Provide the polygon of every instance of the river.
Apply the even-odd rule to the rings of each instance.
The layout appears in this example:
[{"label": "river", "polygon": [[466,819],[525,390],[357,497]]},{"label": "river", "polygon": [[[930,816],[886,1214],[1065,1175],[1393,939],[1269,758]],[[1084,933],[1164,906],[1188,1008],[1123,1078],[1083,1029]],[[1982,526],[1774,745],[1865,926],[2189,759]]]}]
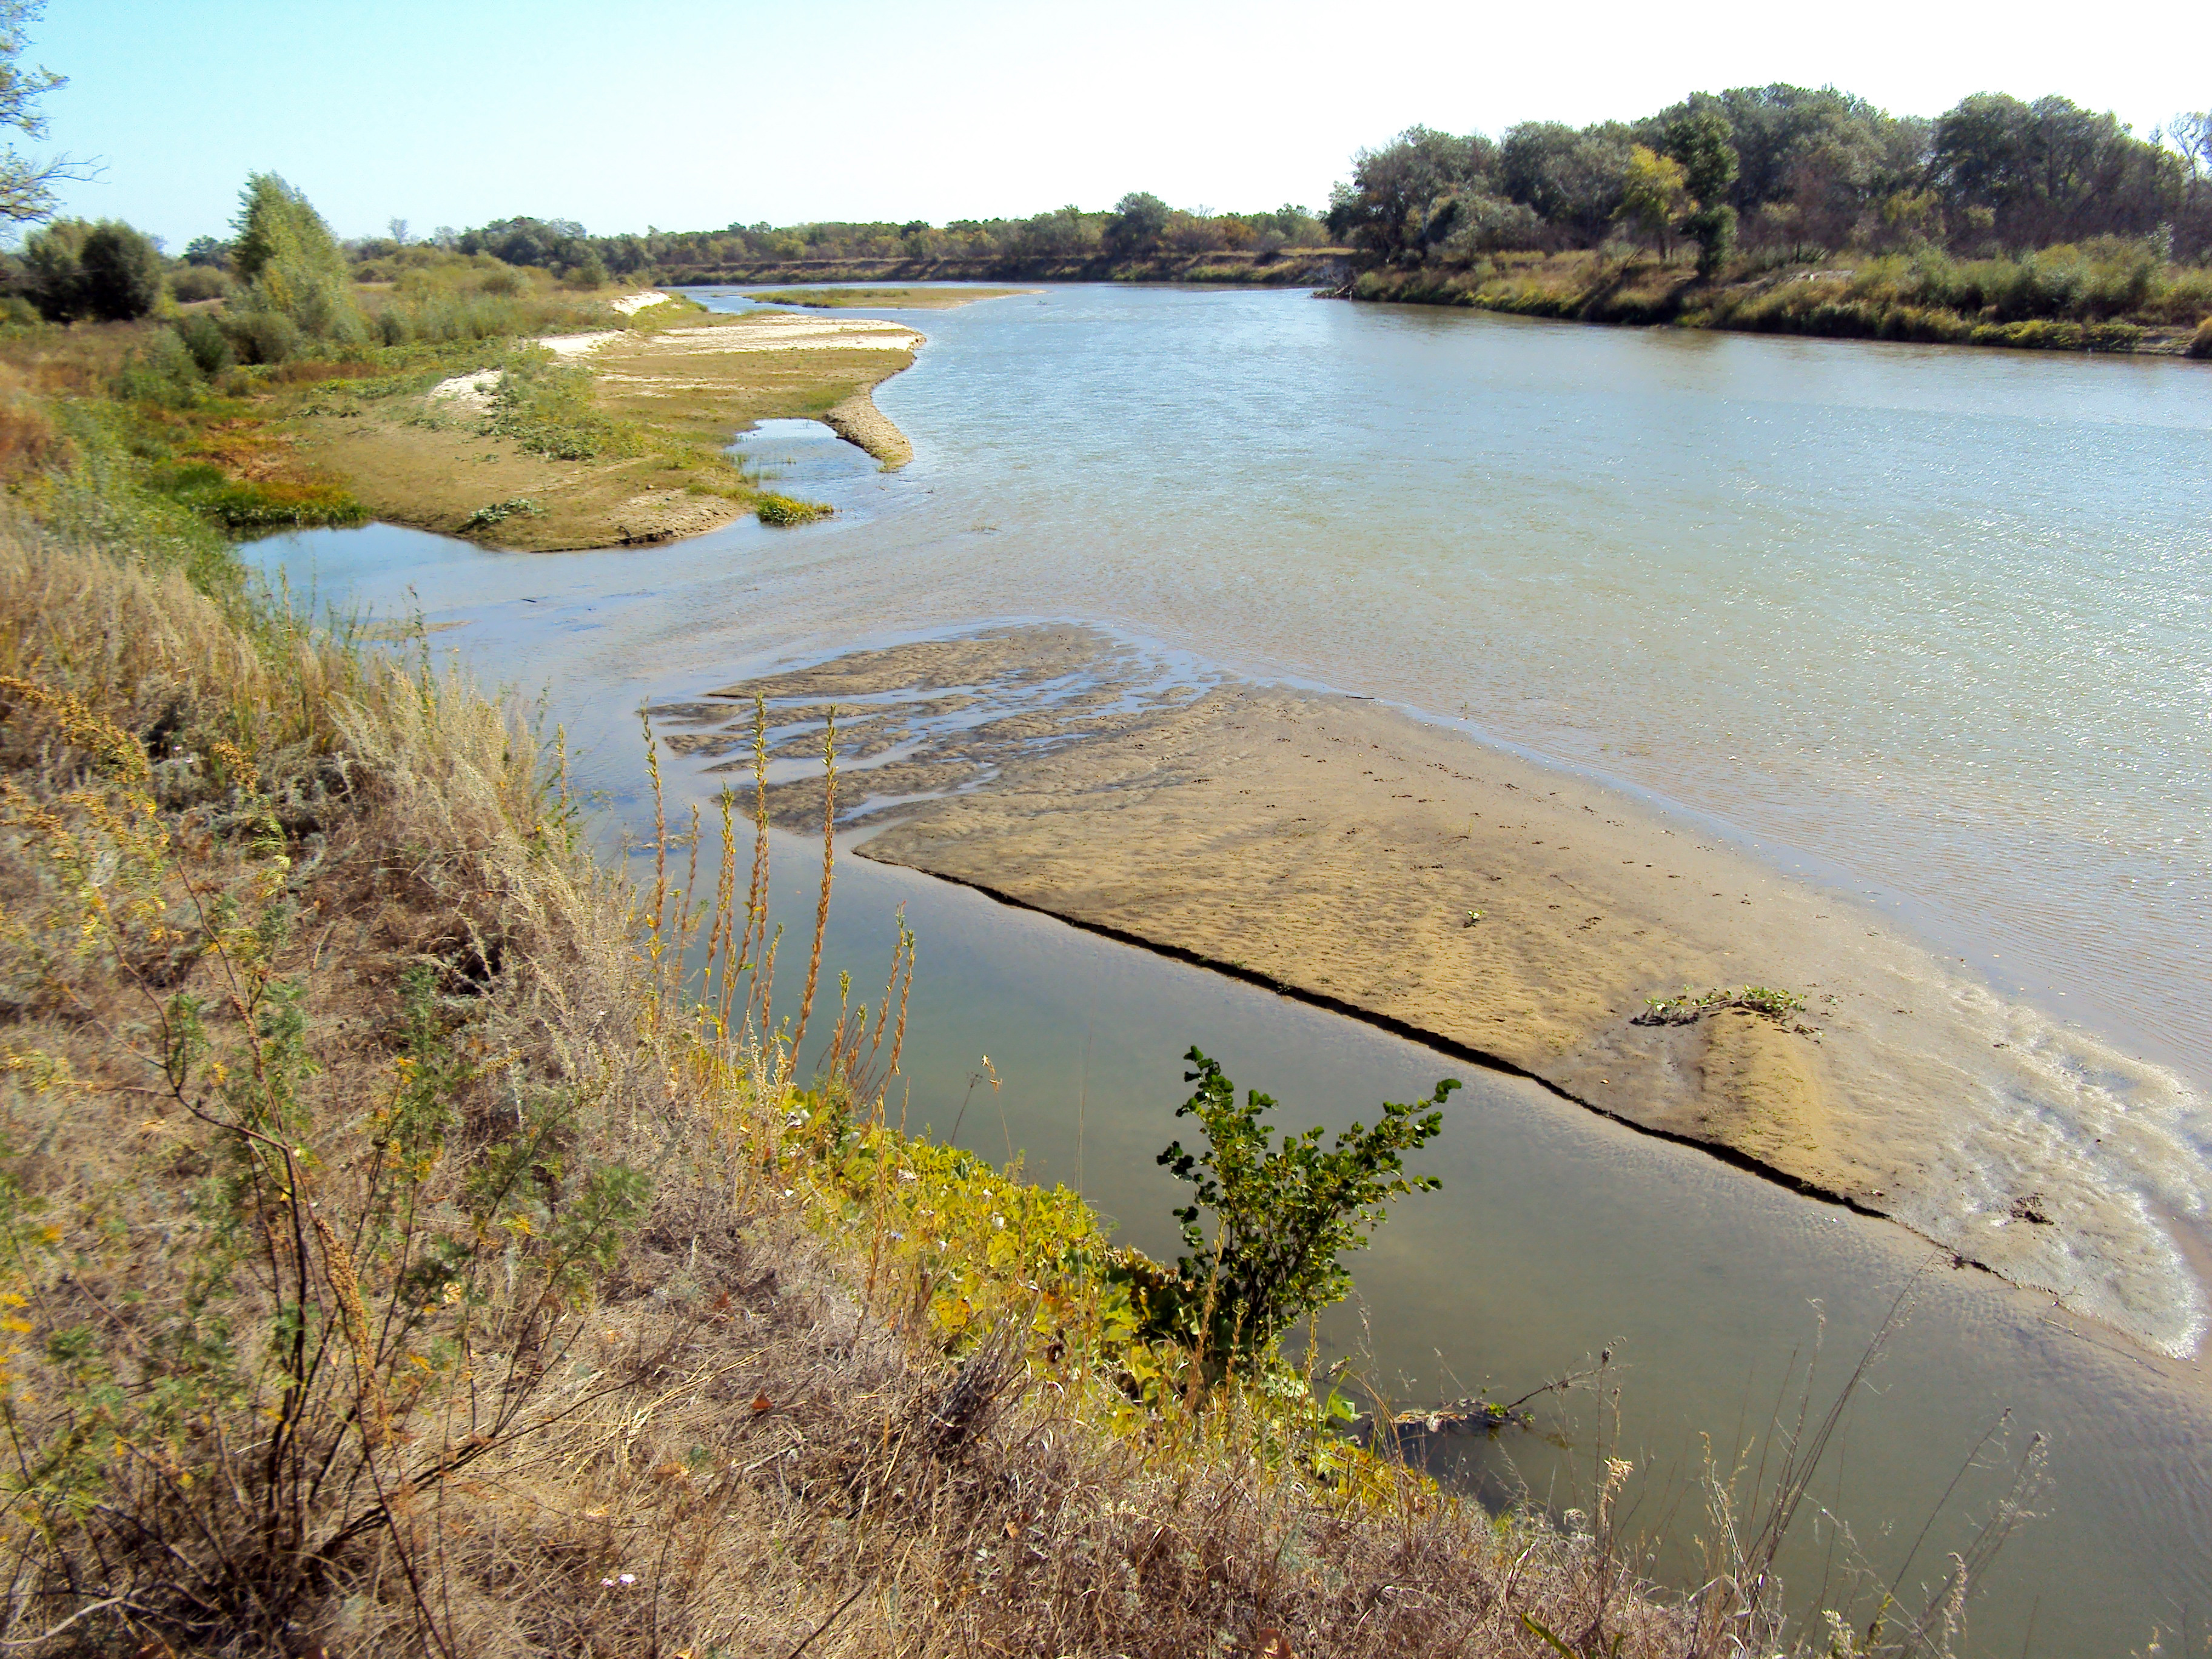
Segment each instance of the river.
[{"label": "river", "polygon": [[[805,428],[775,426],[740,447],[842,514],[800,532],[741,526],[672,548],[524,558],[377,527],[263,543],[297,588],[445,623],[479,672],[549,697],[623,821],[636,803],[636,709],[775,664],[1000,620],[1077,619],[1152,641],[1169,659],[1378,696],[1702,816],[1782,869],[1879,906],[2036,1028],[2052,1085],[2027,1110],[2069,1127],[2130,1115],[2157,1127],[2094,1169],[2197,1261],[2212,1155],[2200,1081],[2212,1073],[2204,939],[2212,801],[2212,378],[2194,365],[1581,328],[1432,310],[1319,303],[1297,294],[1070,288],[928,314],[918,365],[877,392],[918,453],[896,476]],[[1674,1539],[1662,1566],[1686,1578],[1698,1436],[1764,1428],[1790,1359],[1822,1331],[1821,1385],[1837,1383],[1927,1249],[1903,1229],[1800,1199],[1690,1150],[1658,1145],[1507,1079],[1473,1076],[1431,1159],[1444,1193],[1407,1202],[1357,1266],[1362,1301],[1326,1332],[1403,1400],[1522,1391],[1609,1346],[1640,1518]],[[2008,1407],[2004,1446],[1986,1445],[1906,1573],[1932,1579],[2034,1430],[2051,1437],[2049,1512],[2008,1546],[1970,1622],[1971,1650],[2102,1653],[2212,1610],[2212,1419],[2192,1352],[2167,1359],[2037,1297],[1945,1265],[1930,1272],[1816,1495],[1838,1520],[1808,1524],[1790,1565],[1800,1592],[1856,1552],[1893,1574],[1963,1461]],[[1168,1182],[1151,1164],[1183,1091],[1176,1055],[1196,1040],[1306,1121],[1340,1121],[1461,1069],[1413,1046],[898,871],[847,862],[830,957],[867,982],[902,901],[922,933],[912,1111],[946,1127],[987,1051],[1006,1085],[969,1103],[961,1140],[1083,1188],[1146,1249],[1169,1249]],[[1544,1402],[1546,1431],[1474,1449],[1464,1473],[1488,1491],[1518,1480],[1557,1508],[1585,1502],[1601,1417],[1581,1393]],[[2177,1265],[2175,1307],[2202,1310],[2203,1285]],[[804,854],[781,866],[796,913]]]}]

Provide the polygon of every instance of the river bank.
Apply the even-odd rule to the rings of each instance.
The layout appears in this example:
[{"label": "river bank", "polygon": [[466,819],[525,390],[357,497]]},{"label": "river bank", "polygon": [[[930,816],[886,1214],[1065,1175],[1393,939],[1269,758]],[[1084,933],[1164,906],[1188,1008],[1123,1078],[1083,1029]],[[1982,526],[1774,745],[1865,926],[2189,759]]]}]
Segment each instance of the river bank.
[{"label": "river bank", "polygon": [[1272,252],[1222,250],[1194,254],[1161,253],[1143,258],[1122,259],[1107,256],[1040,258],[829,258],[665,264],[657,273],[664,285],[865,283],[1094,282],[1187,283],[1263,287],[1294,287],[1341,283],[1349,273],[1349,250],[1340,248],[1285,249]]},{"label": "river bank", "polygon": [[[1353,300],[1459,307],[1557,320],[2002,348],[2197,356],[2212,356],[2212,283],[2188,271],[2166,285],[2125,272],[2110,296],[2097,292],[2096,271],[2063,268],[2041,282],[2001,272],[2004,295],[1981,291],[1997,283],[1943,260],[1932,270],[1899,258],[1869,257],[1759,268],[1706,283],[1686,262],[1573,252],[1563,254],[1501,253],[1466,265],[1364,270],[1334,291]],[[2071,250],[2058,248],[2037,257],[2063,268]]]},{"label": "river bank", "polygon": [[[285,423],[374,517],[514,550],[544,551],[659,543],[702,533],[761,508],[767,492],[726,454],[732,436],[763,419],[818,418],[890,468],[912,454],[902,434],[873,407],[871,389],[910,365],[925,337],[901,324],[872,318],[800,315],[767,310],[714,313],[689,300],[654,294],[626,307],[629,327],[527,342],[554,359],[550,365],[523,356],[433,385],[326,386],[291,400]],[[785,521],[814,509],[776,497],[769,508]]]}]

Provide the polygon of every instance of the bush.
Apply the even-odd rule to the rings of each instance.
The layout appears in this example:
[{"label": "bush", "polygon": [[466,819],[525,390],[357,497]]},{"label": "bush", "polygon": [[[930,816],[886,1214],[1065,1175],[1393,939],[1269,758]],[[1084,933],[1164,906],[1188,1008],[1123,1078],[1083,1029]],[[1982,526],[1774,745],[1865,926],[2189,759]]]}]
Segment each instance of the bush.
[{"label": "bush", "polygon": [[91,228],[82,221],[58,221],[31,232],[25,240],[22,254],[25,287],[31,301],[45,320],[65,323],[75,319],[84,312],[83,276],[80,258],[84,238]]},{"label": "bush", "polygon": [[298,355],[306,339],[301,330],[290,318],[276,310],[249,309],[233,313],[225,319],[224,327],[239,362],[272,365],[287,362]]},{"label": "bush", "polygon": [[205,264],[185,264],[174,270],[169,278],[172,295],[182,305],[226,298],[232,290],[232,283],[219,268]]},{"label": "bush", "polygon": [[161,298],[162,270],[160,252],[149,238],[125,223],[104,221],[94,226],[84,238],[79,256],[86,311],[96,319],[112,321],[131,320],[149,314]]},{"label": "bush", "polygon": [[[1269,1152],[1265,1117],[1277,1103],[1255,1090],[1241,1107],[1219,1064],[1193,1047],[1185,1055],[1198,1088],[1176,1115],[1195,1116],[1207,1144],[1194,1153],[1176,1140],[1158,1161],[1197,1189],[1192,1204],[1176,1212],[1186,1249],[1171,1285],[1148,1299],[1156,1334],[1195,1345],[1203,1361],[1218,1372],[1236,1360],[1263,1361],[1291,1322],[1343,1299],[1352,1285],[1340,1255],[1365,1246],[1394,1197],[1440,1187],[1434,1177],[1406,1177],[1402,1155],[1424,1146],[1442,1130],[1441,1109],[1416,1116],[1422,1106],[1441,1108],[1458,1080],[1441,1080],[1427,1101],[1386,1104],[1372,1129],[1355,1122],[1324,1152],[1320,1127],[1283,1139],[1279,1151]],[[1213,1212],[1216,1229],[1210,1243],[1199,1224],[1201,1208]]]},{"label": "bush", "polygon": [[204,392],[204,372],[194,354],[176,331],[160,331],[143,350],[132,352],[118,373],[112,394],[122,400],[181,407],[197,402]]},{"label": "bush", "polygon": [[324,221],[302,194],[270,173],[251,175],[242,196],[232,256],[236,269],[246,280],[246,289],[235,303],[240,312],[275,317],[289,324],[295,335],[288,349],[270,349],[283,337],[274,336],[240,352],[250,361],[280,362],[296,349],[299,338],[344,342],[363,338],[366,326],[353,301],[344,255]]},{"label": "bush", "polygon": [[204,313],[183,319],[177,325],[176,333],[203,374],[212,377],[234,366],[238,360],[230,338],[216,319]]},{"label": "bush", "polygon": [[33,232],[26,240],[22,259],[33,301],[49,321],[67,322],[82,319],[111,321],[134,319],[149,313],[160,299],[162,275],[161,256],[149,238],[120,222],[62,221]]},{"label": "bush", "polygon": [[772,526],[794,526],[813,522],[833,514],[835,509],[824,504],[806,501],[777,493],[763,495],[757,504],[756,514],[760,522]]}]

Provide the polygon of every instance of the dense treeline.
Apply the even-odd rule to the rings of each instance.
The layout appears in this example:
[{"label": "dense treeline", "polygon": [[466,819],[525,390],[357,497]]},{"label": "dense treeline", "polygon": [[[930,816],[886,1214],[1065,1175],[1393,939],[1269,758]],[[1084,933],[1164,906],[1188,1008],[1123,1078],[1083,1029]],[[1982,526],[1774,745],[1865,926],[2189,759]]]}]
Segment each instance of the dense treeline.
[{"label": "dense treeline", "polygon": [[830,222],[780,228],[761,223],[712,231],[589,237],[573,222],[518,218],[436,239],[462,252],[488,252],[508,262],[636,276],[673,269],[823,261],[869,260],[1006,265],[1139,260],[1163,254],[1265,252],[1322,245],[1327,236],[1321,221],[1301,207],[1288,204],[1273,212],[1212,214],[1170,209],[1157,196],[1132,192],[1109,211],[1087,211],[1072,205],[1025,218],[956,221],[947,224]]},{"label": "dense treeline", "polygon": [[[59,220],[32,231],[18,254],[0,256],[0,325],[129,319],[221,299],[222,314],[180,325],[200,366],[286,361],[306,341],[482,339],[528,327],[527,310],[611,283],[713,282],[871,265],[913,276],[1312,280],[1348,255],[1356,296],[1435,299],[1552,315],[1651,321],[1700,314],[1723,325],[1961,339],[2035,320],[2100,325],[2053,341],[2110,347],[2143,328],[2193,325],[2203,281],[2187,268],[2212,259],[2212,112],[2180,115],[2148,137],[2064,98],[1976,94],[1936,118],[1894,115],[1839,89],[1776,85],[1702,93],[1636,121],[1521,123],[1494,137],[1413,127],[1379,149],[1360,150],[1322,217],[1295,205],[1251,214],[1173,209],[1157,195],[1132,191],[1106,211],[1068,206],[1024,218],[773,225],[596,236],[572,220],[517,216],[417,238],[396,219],[384,236],[342,242],[274,175],[255,178],[229,238],[197,237],[176,259],[127,224]],[[1844,258],[1850,303],[1825,290],[1698,301],[1671,271],[1681,249],[1694,250],[1697,282],[1742,283],[1765,272]],[[1656,252],[1661,274],[1635,269]],[[2212,323],[2196,344],[2212,353]]]},{"label": "dense treeline", "polygon": [[2160,258],[2200,261],[2212,252],[2212,113],[2177,116],[2164,131],[2140,139],[2117,118],[2053,95],[2029,102],[2000,94],[1977,94],[1935,119],[1893,115],[1841,90],[1776,85],[1698,94],[1640,120],[1576,126],[1525,121],[1495,137],[1412,128],[1383,147],[1356,155],[1351,179],[1334,189],[1326,222],[1370,267],[1467,264],[1503,250],[1557,252],[1626,241],[1669,253],[1677,238],[1696,244],[1705,273],[1715,272],[1737,246],[1802,262],[1846,249],[1877,253],[1934,247],[1968,258],[2014,258],[2047,246],[2108,238],[2155,241]]}]

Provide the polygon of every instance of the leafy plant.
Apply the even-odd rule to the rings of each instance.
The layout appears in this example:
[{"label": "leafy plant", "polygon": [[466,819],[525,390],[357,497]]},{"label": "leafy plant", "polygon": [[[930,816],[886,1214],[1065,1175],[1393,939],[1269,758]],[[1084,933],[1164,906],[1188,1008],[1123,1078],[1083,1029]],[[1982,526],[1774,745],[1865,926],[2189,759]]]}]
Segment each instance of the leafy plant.
[{"label": "leafy plant", "polygon": [[[1157,1160],[1196,1188],[1192,1203],[1176,1212],[1186,1250],[1172,1279],[1147,1298],[1158,1334],[1194,1344],[1207,1367],[1218,1371],[1237,1361],[1265,1360],[1281,1333],[1299,1318],[1343,1299],[1352,1283],[1340,1255],[1365,1246],[1395,1196],[1439,1188],[1435,1177],[1406,1176],[1402,1158],[1441,1133],[1441,1107],[1459,1081],[1443,1079],[1427,1099],[1410,1103],[1385,1103],[1373,1127],[1356,1122],[1324,1151],[1321,1127],[1282,1138],[1279,1149],[1269,1151],[1267,1116],[1278,1103],[1255,1090],[1240,1104],[1220,1065],[1194,1046],[1186,1054],[1197,1088],[1176,1115],[1195,1117],[1206,1143],[1194,1152],[1174,1141]],[[1202,1210],[1215,1218],[1211,1240],[1200,1222]]]},{"label": "leafy plant", "polygon": [[485,505],[475,510],[464,520],[460,527],[463,533],[494,527],[515,516],[541,516],[544,510],[532,498],[514,497]]},{"label": "leafy plant", "polygon": [[757,506],[757,515],[762,523],[773,526],[790,526],[811,523],[831,515],[835,509],[824,504],[811,502],[776,493],[761,495]]},{"label": "leafy plant", "polygon": [[1795,992],[1772,988],[1747,985],[1735,989],[1714,988],[1699,993],[1686,986],[1680,994],[1671,998],[1654,997],[1646,999],[1646,1012],[1636,1018],[1636,1024],[1683,1024],[1693,1023],[1706,1014],[1736,1008],[1759,1014],[1808,1035],[1811,1028],[1793,1022],[1807,1008],[1803,998]]},{"label": "leafy plant", "polygon": [[526,451],[558,459],[581,460],[607,456],[629,457],[643,453],[643,440],[634,428],[602,412],[592,402],[591,374],[580,366],[553,360],[550,353],[540,350],[521,355],[507,367],[493,397],[491,417],[484,428],[485,434],[510,437]]}]

